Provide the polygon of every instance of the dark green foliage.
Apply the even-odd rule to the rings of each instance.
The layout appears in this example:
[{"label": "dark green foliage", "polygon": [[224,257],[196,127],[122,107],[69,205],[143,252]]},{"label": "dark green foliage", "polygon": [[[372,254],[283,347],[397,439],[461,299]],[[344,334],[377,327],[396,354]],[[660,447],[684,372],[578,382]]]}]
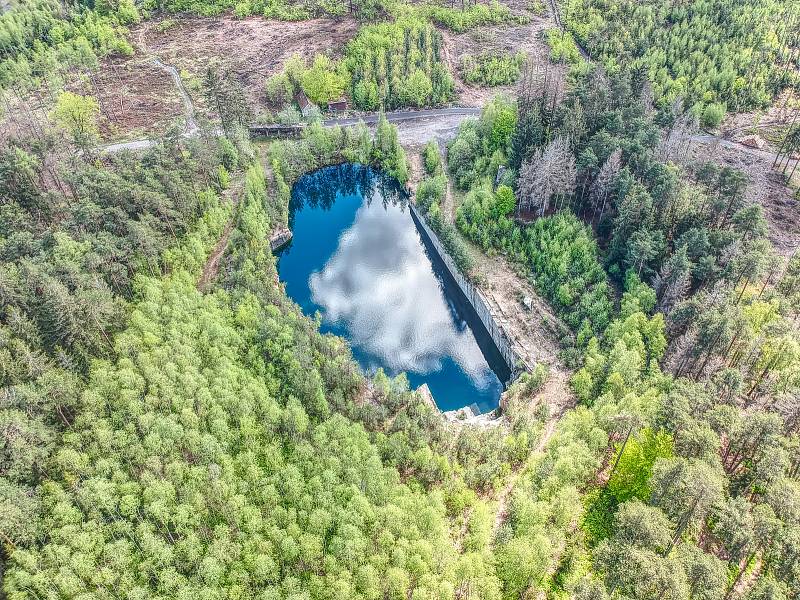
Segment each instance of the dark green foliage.
[{"label": "dark green foliage", "polygon": [[563,212],[551,217],[539,219],[530,225],[522,226],[506,216],[497,216],[495,195],[483,188],[469,194],[458,211],[457,224],[466,235],[485,249],[496,249],[530,269],[537,288],[554,306],[561,317],[576,331],[587,321],[593,331],[600,332],[608,325],[611,314],[610,290],[604,272],[598,261],[597,248],[588,229],[570,214]]}]

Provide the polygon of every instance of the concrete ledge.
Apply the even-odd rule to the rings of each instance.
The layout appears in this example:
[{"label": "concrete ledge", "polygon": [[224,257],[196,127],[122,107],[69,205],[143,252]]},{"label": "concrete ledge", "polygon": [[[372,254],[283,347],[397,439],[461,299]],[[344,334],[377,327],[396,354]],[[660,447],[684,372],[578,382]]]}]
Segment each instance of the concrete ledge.
[{"label": "concrete ledge", "polygon": [[504,383],[509,384],[517,378],[522,370],[518,366],[523,363],[522,359],[513,348],[511,342],[503,330],[496,322],[487,303],[478,288],[463,276],[434,231],[429,226],[414,204],[409,201],[409,207],[412,218],[421,234],[426,237],[439,256],[447,270],[470,304],[503,358],[511,373],[510,381]]},{"label": "concrete ledge", "polygon": [[272,233],[269,241],[270,243],[271,251],[274,253],[285,247],[291,240],[293,236],[292,232],[287,228],[282,228]]}]

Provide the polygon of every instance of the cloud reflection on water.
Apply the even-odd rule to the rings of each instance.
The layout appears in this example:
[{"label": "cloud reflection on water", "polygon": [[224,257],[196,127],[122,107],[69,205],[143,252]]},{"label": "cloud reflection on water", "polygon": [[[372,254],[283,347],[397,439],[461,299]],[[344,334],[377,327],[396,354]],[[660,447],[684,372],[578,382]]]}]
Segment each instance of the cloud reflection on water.
[{"label": "cloud reflection on water", "polygon": [[353,225],[342,233],[336,250],[321,271],[310,274],[309,285],[313,301],[323,309],[323,317],[326,322],[345,326],[350,333],[352,343],[374,358],[373,369],[383,365],[393,372],[407,371],[424,374],[440,371],[444,357],[451,357],[480,390],[492,384],[494,377],[472,333],[464,323],[456,323],[407,209],[398,204],[366,201],[357,211]]}]

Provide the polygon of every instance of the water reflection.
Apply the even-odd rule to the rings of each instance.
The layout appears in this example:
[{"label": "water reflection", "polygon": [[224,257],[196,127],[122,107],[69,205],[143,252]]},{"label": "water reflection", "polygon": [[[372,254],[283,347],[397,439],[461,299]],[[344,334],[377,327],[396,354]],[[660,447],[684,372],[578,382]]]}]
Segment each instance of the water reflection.
[{"label": "water reflection", "polygon": [[319,309],[323,320],[323,330],[341,335],[350,341],[355,356],[365,370],[370,371],[382,367],[391,373],[408,372],[412,385],[428,383],[441,408],[447,410],[476,402],[484,411],[496,405],[502,386],[487,362],[472,331],[460,316],[458,309],[447,297],[408,212],[401,190],[367,168],[348,165],[324,169],[301,179],[294,188],[291,215],[294,241],[279,258],[279,272],[289,294],[309,314]]},{"label": "water reflection", "polygon": [[394,372],[405,371],[426,374],[442,369],[442,358],[449,356],[482,388],[488,387],[492,375],[472,333],[463,322],[455,322],[416,231],[401,206],[364,203],[357,211],[353,225],[341,235],[337,251],[320,272],[312,274],[309,281],[313,301],[323,308],[323,318],[328,322],[344,325],[350,333],[351,343],[366,351],[374,360],[373,367],[384,366]]}]

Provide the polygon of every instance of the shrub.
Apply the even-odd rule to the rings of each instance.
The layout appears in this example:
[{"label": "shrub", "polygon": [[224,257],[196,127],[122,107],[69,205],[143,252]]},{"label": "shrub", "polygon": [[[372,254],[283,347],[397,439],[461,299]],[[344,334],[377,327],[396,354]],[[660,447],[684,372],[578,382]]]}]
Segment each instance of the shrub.
[{"label": "shrub", "polygon": [[301,119],[301,115],[298,109],[292,105],[288,105],[276,114],[278,123],[285,125],[294,125],[300,123]]},{"label": "shrub", "polygon": [[447,179],[444,174],[441,174],[425,179],[419,184],[416,194],[416,203],[423,212],[427,212],[433,203],[440,204],[446,193],[447,185]]},{"label": "shrub", "polygon": [[546,36],[546,40],[550,48],[550,57],[553,62],[565,64],[578,64],[581,60],[581,55],[579,50],[571,33],[562,30],[558,28],[552,28],[547,31]]},{"label": "shrub", "polygon": [[702,126],[711,129],[718,127],[727,112],[723,104],[716,103],[713,103],[706,105],[702,112],[701,121]]},{"label": "shrub", "polygon": [[506,54],[497,55],[488,51],[475,56],[469,55],[463,56],[460,68],[462,77],[466,83],[487,87],[512,84],[518,80],[526,56],[521,51],[514,55]]},{"label": "shrub", "polygon": [[425,147],[423,151],[423,157],[424,167],[428,175],[437,175],[441,170],[442,166],[440,153],[438,144],[435,140],[431,140]]},{"label": "shrub", "polygon": [[423,14],[438,24],[457,32],[462,32],[479,26],[506,23],[523,23],[528,20],[523,17],[514,15],[508,7],[494,0],[488,4],[473,3],[468,9],[455,9],[442,6],[429,6],[422,9]]},{"label": "shrub", "polygon": [[454,95],[454,81],[441,60],[442,35],[432,24],[410,13],[406,13],[393,23],[384,23],[362,27],[355,38],[348,43],[345,52],[345,64],[350,76],[350,89],[354,105],[362,110],[375,110],[381,106],[391,109],[407,106],[434,106],[450,101]]}]

